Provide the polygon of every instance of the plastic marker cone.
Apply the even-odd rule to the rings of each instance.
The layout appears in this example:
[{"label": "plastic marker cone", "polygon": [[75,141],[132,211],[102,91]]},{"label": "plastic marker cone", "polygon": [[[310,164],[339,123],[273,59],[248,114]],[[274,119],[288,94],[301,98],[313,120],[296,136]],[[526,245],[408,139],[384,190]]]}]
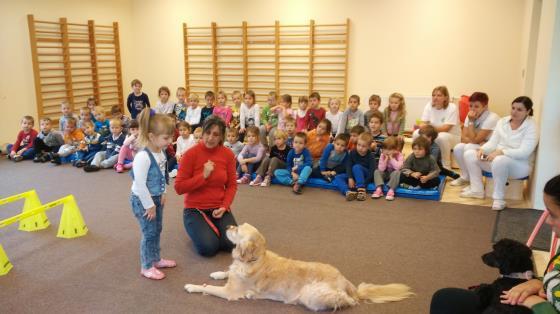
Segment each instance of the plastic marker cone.
[{"label": "plastic marker cone", "polygon": [[13,267],[1,245],[0,246],[0,276],[6,275]]},{"label": "plastic marker cone", "polygon": [[[50,223],[44,211],[43,211],[35,215],[24,219],[20,221],[18,229],[22,231],[35,231],[44,229],[49,227]],[[25,200],[24,207],[22,213],[36,208],[42,205],[37,194],[35,190],[31,190]]]},{"label": "plastic marker cone", "polygon": [[64,203],[63,208],[62,214],[58,231],[57,237],[64,238],[74,238],[86,235],[88,231],[80,211],[73,195],[69,195]]}]

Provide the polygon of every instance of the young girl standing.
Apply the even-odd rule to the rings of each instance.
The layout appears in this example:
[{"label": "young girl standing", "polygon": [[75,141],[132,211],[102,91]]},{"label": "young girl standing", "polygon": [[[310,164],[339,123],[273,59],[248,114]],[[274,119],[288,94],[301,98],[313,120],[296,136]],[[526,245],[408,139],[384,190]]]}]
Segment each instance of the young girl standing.
[{"label": "young girl standing", "polygon": [[139,222],[142,234],[140,245],[141,275],[147,278],[157,280],[165,278],[165,274],[158,269],[177,266],[175,261],[160,258],[160,236],[162,228],[162,216],[165,199],[166,186],[169,180],[167,169],[167,161],[163,150],[171,143],[174,132],[175,126],[171,118],[166,115],[156,114],[152,116],[149,108],[143,110],[138,119],[140,124],[139,137],[140,144],[145,146],[144,150],[140,151],[135,157],[131,174],[133,181],[130,200],[133,213]]},{"label": "young girl standing", "polygon": [[384,116],[384,123],[382,127],[383,133],[389,136],[402,136],[403,132],[404,132],[406,112],[405,107],[405,100],[403,95],[399,93],[392,93],[389,97],[389,104],[387,108],[386,107],[383,114]]},{"label": "young girl standing", "polygon": [[213,110],[213,114],[221,118],[225,121],[226,125],[226,127],[229,127],[232,116],[232,109],[228,106],[226,104],[227,100],[227,96],[226,95],[223,91],[219,91],[217,95],[217,104],[214,108]]}]

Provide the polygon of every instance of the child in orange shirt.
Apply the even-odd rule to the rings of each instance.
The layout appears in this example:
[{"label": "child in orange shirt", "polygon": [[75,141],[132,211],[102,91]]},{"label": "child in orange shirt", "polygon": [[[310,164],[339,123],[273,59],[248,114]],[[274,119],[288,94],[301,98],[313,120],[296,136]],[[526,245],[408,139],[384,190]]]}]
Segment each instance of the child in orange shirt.
[{"label": "child in orange shirt", "polygon": [[318,161],[321,157],[324,149],[329,144],[332,127],[331,121],[324,119],[319,122],[316,129],[310,131],[307,135],[307,147],[311,154],[313,161],[318,163]]},{"label": "child in orange shirt", "polygon": [[52,163],[59,165],[62,163],[60,157],[66,157],[76,152],[80,144],[84,139],[84,135],[81,129],[77,128],[77,119],[73,117],[67,118],[63,136],[65,144],[60,147],[58,153],[50,153],[50,158]]}]

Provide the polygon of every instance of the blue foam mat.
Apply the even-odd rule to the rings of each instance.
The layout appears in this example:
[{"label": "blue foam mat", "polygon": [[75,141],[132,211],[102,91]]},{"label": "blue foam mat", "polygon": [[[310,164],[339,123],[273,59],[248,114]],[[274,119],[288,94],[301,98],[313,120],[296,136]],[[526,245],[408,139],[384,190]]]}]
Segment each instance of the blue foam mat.
[{"label": "blue foam mat", "polygon": [[[440,180],[440,184],[437,189],[424,189],[414,190],[398,187],[395,191],[396,197],[401,197],[418,199],[433,200],[437,201],[441,200],[442,195],[445,187],[446,176],[439,176]],[[305,186],[308,187],[314,187],[331,190],[338,190],[335,185],[324,180],[319,178],[309,178]],[[369,183],[366,189],[371,193],[375,190],[373,183]],[[281,184],[273,177],[272,182],[274,184]],[[388,192],[388,187],[384,185],[384,193]]]}]

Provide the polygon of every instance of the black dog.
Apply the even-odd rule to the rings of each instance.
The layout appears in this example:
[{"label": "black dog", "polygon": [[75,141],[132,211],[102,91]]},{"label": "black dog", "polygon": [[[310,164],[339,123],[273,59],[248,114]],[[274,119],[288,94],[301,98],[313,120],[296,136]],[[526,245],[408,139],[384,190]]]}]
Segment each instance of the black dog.
[{"label": "black dog", "polygon": [[513,306],[500,303],[500,297],[503,291],[509,290],[513,287],[528,280],[533,278],[534,265],[532,259],[532,250],[525,245],[519,242],[509,239],[502,239],[493,245],[493,251],[485,254],[482,257],[483,262],[488,266],[498,268],[501,276],[491,284],[483,284],[472,289],[480,298],[480,311],[485,314],[496,313],[502,313],[531,314],[531,310],[522,306]]}]

